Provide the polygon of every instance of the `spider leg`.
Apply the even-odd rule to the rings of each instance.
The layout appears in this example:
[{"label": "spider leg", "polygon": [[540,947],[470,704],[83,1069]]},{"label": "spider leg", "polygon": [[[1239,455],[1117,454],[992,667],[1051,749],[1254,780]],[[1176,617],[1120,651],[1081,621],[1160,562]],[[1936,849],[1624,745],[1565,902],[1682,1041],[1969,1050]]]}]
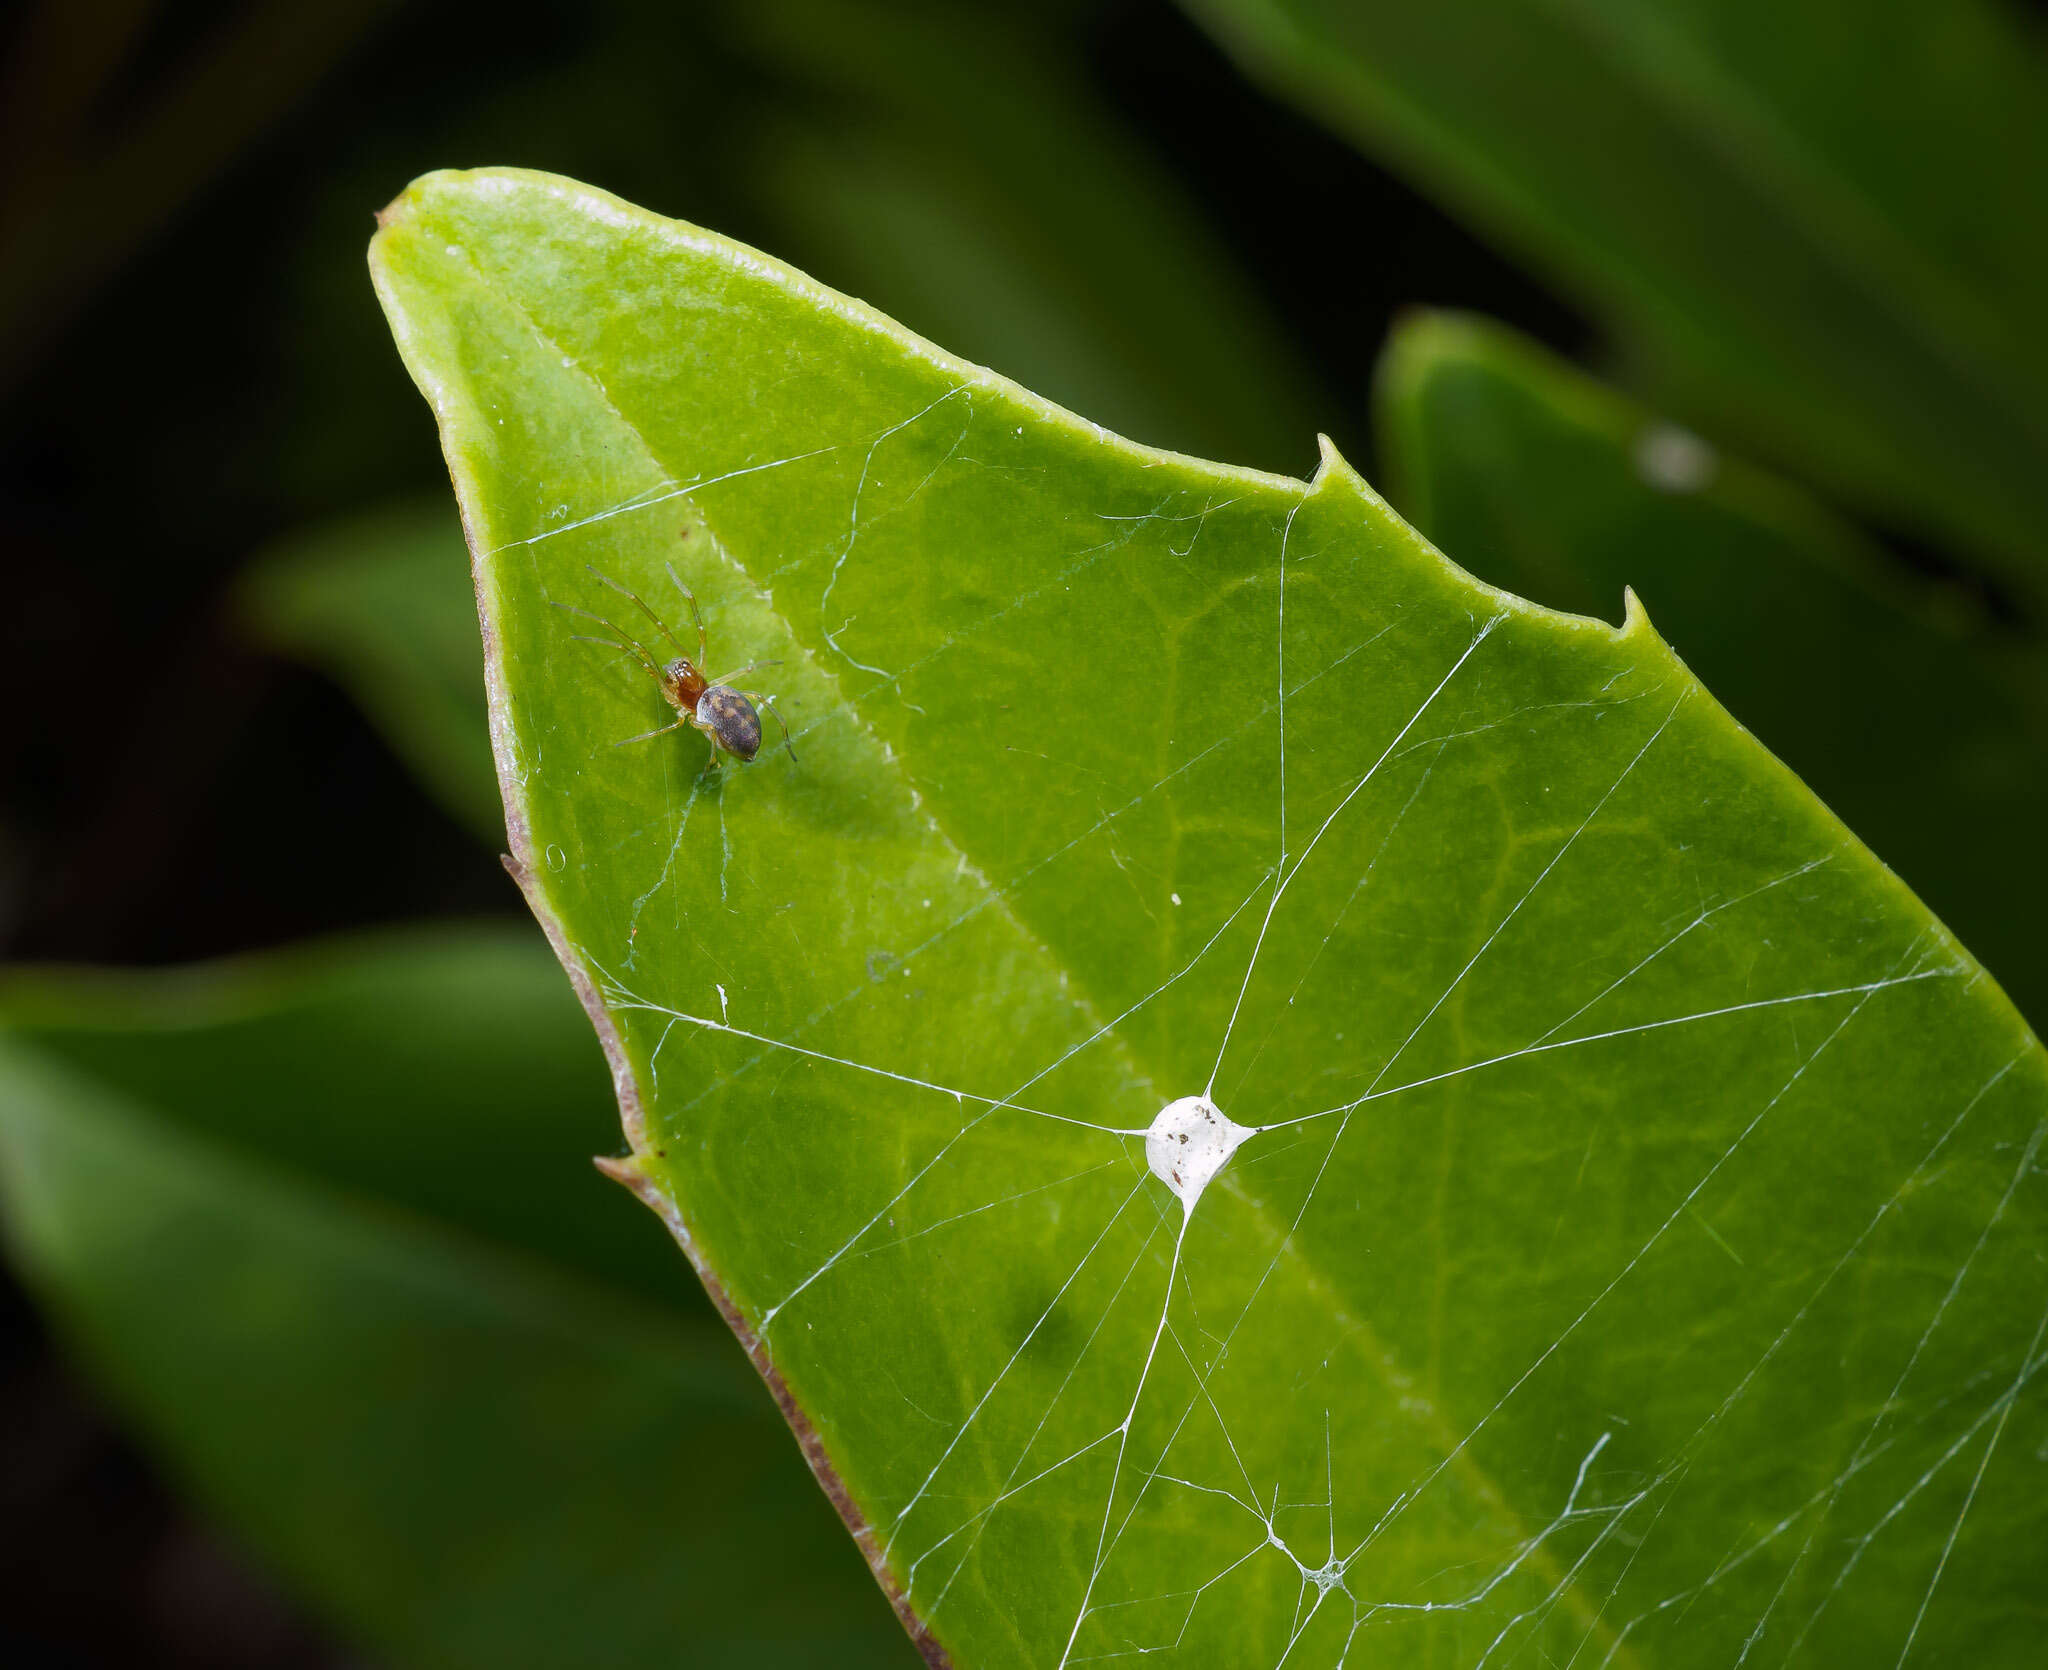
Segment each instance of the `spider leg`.
[{"label": "spider leg", "polygon": [[616,747],[621,747],[663,735],[682,728],[687,724],[692,722],[692,716],[685,716],[670,724],[632,737],[624,738],[612,744]]},{"label": "spider leg", "polygon": [[571,641],[591,642],[629,655],[640,661],[643,667],[658,679],[659,673],[646,658],[644,652],[636,646],[619,643],[613,640],[587,634],[571,634]]},{"label": "spider leg", "polygon": [[765,694],[752,692],[739,692],[751,701],[767,709],[781,728],[785,743],[785,747],[793,763],[796,762],[790,730],[773,697]]},{"label": "spider leg", "polygon": [[552,606],[601,624],[624,639],[625,643],[585,634],[572,634],[573,640],[595,642],[634,656],[657,683],[661,683],[661,672],[653,656],[646,647],[607,618],[566,603],[554,602]]},{"label": "spider leg", "polygon": [[731,686],[733,680],[764,667],[773,667],[781,664],[780,659],[767,659],[754,662],[719,677],[707,680],[710,684]]},{"label": "spider leg", "polygon": [[704,666],[706,658],[706,632],[700,608],[693,592],[681,580],[672,563],[668,562],[665,566],[669,576],[690,606],[699,639],[699,652],[698,665],[700,669]]},{"label": "spider leg", "polygon": [[585,564],[589,571],[603,584],[626,597],[641,609],[678,651],[683,654],[683,646],[660,616],[635,592],[590,565]]},{"label": "spider leg", "polygon": [[708,772],[719,770],[722,764],[721,755],[721,745],[715,727],[700,721],[693,713],[685,715],[683,721],[699,731],[710,744],[709,757],[704,769]]}]

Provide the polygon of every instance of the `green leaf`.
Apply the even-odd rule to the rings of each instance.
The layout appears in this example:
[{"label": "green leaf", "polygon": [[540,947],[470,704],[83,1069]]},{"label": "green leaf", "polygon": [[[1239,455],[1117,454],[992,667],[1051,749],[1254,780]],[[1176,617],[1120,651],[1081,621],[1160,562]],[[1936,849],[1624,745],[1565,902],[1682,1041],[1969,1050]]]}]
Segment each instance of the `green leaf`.
[{"label": "green leaf", "polygon": [[492,845],[502,841],[503,813],[490,755],[474,601],[463,562],[461,530],[445,503],[388,506],[298,535],[258,557],[241,583],[241,608],[261,640],[328,673],[354,697],[431,794]]},{"label": "green leaf", "polygon": [[1765,448],[1874,511],[1976,546],[2041,603],[2048,588],[2048,316],[2040,274],[2048,259],[2048,87],[2036,43],[1996,4],[1753,0],[1520,0],[1419,6],[1384,0],[1189,0],[1190,7],[1257,73],[1445,200],[1610,323],[1662,402],[1744,447]]},{"label": "green leaf", "polygon": [[[517,865],[611,1056],[633,1155],[617,1172],[663,1214],[846,1495],[872,1565],[935,1662],[1052,1666],[1145,1649],[1194,1664],[1389,1664],[1512,1653],[1642,1665],[1726,1663],[1759,1633],[1827,1660],[2022,1663],[2037,1638],[2047,1193],[2035,1161],[2048,1114],[2048,1060],[1993,984],[1885,869],[1709,698],[1634,609],[1621,630],[1523,605],[1449,566],[1332,453],[1308,484],[1137,448],[927,344],[763,255],[562,179],[497,169],[424,178],[386,211],[371,265],[402,352],[436,412],[472,544]],[[662,634],[611,582],[688,622],[667,565],[704,602],[714,667],[757,659],[796,741],[712,774],[694,731],[631,742],[668,715],[646,671],[591,637]],[[1189,1210],[1147,1168],[1147,1129],[1207,1092],[1247,1136]]]},{"label": "green leaf", "polygon": [[1393,335],[1379,368],[1376,423],[1392,498],[1411,522],[1484,579],[1551,605],[1589,614],[1618,612],[1625,587],[1633,586],[1689,666],[1943,915],[2031,1017],[2048,1016],[2048,973],[2038,952],[2048,925],[2048,874],[2038,862],[2039,831],[2048,824],[2048,662],[1993,628],[1961,597],[1918,581],[1858,534],[1788,484],[1712,449],[1499,326],[1463,315],[1416,314]]},{"label": "green leaf", "polygon": [[[14,1263],[143,1434],[204,1502],[335,1621],[393,1665],[899,1664],[909,1657],[757,1381],[649,1223],[636,1222],[586,1162],[592,1143],[613,1146],[601,1061],[551,959],[527,935],[439,932],[149,976],[59,970],[13,974],[0,994],[0,1205]],[[803,1562],[808,1581],[790,1593],[783,1562]]]}]

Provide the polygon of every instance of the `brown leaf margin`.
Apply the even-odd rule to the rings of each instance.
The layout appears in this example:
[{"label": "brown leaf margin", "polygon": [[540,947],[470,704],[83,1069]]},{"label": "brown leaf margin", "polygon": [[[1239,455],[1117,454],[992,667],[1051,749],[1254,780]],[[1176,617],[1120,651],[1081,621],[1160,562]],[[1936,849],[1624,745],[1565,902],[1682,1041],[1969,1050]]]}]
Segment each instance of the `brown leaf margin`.
[{"label": "brown leaf margin", "polygon": [[[627,1188],[660,1217],[688,1259],[710,1299],[760,1375],[797,1440],[812,1473],[847,1528],[896,1615],[930,1670],[952,1670],[952,1658],[917,1611],[885,1558],[880,1538],[850,1494],[815,1426],[774,1363],[767,1347],[741,1312],[692,1235],[677,1206],[662,1191],[643,1163],[649,1149],[644,1102],[620,1033],[585,966],[570,945],[527,861],[510,853],[501,859],[539,924],[593,1026],[608,1063],[630,1154],[624,1157],[594,1157],[597,1170]],[[509,844],[530,853],[532,842],[523,817],[508,794],[506,807]],[[496,649],[487,616],[483,620],[487,652]]]}]

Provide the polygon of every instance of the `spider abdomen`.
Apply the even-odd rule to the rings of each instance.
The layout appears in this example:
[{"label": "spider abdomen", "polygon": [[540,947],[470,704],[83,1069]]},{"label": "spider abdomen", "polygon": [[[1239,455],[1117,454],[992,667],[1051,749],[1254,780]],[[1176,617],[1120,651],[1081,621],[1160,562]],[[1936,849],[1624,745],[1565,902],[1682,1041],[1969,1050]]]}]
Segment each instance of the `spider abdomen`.
[{"label": "spider abdomen", "polygon": [[722,749],[743,761],[751,761],[757,753],[762,737],[761,723],[756,709],[746,696],[728,686],[712,685],[697,700],[696,715],[700,727],[708,730]]}]

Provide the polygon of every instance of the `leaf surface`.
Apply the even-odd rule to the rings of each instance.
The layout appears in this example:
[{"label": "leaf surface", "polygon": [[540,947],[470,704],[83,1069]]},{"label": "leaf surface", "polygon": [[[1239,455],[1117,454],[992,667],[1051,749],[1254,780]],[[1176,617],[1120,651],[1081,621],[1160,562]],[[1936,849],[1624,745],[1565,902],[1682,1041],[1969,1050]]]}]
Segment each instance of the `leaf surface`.
[{"label": "leaf surface", "polygon": [[[634,1221],[583,1159],[611,1119],[598,1055],[552,961],[530,935],[445,929],[164,974],[17,970],[0,991],[0,1216],[13,1265],[139,1432],[202,1503],[382,1663],[445,1666],[884,1665],[911,1658],[800,1464],[768,1399],[652,1223]],[[785,1561],[806,1567],[802,1586],[782,1581]]]},{"label": "leaf surface", "polygon": [[2048,973],[2038,952],[2048,917],[2048,874],[2037,861],[2040,829],[2048,825],[2048,663],[2032,643],[1995,628],[1963,597],[1924,583],[1791,485],[1714,449],[1502,328],[1468,316],[1415,314],[1391,338],[1376,380],[1377,427],[1390,496],[1410,521],[1485,579],[1552,606],[1612,615],[1632,585],[1688,665],[1953,925],[2028,1015],[2048,1014]]},{"label": "leaf surface", "polygon": [[[765,256],[565,180],[497,169],[427,177],[387,209],[371,265],[401,350],[437,415],[472,544],[516,864],[611,1056],[633,1157],[617,1171],[663,1215],[726,1309],[927,1657],[971,1666],[1072,1664],[1141,1650],[1204,1665],[1390,1664],[1517,1655],[1652,1665],[1724,1662],[1758,1631],[1826,1660],[1901,1651],[2018,1664],[2038,1623],[2025,1551],[2040,1532],[2044,1058],[2020,1019],[1952,937],[1679,664],[1636,609],[1620,629],[1527,606],[1453,569],[1333,454],[1309,484],[1137,448],[921,341]],[[776,698],[796,745],[712,774],[693,731],[634,741],[669,712],[626,638],[696,655],[682,584],[703,601],[713,667],[770,660],[742,682]],[[1206,1094],[1247,1135],[1189,1210],[1148,1167],[1146,1131],[1169,1102]]]},{"label": "leaf surface", "polygon": [[2048,308],[2039,275],[2048,256],[2048,83],[2037,41],[1994,3],[1818,0],[1462,0],[1420,7],[1387,0],[1189,0],[1189,6],[1259,74],[1444,199],[1611,324],[1663,403],[1742,447],[1772,452],[1883,517],[1976,546],[2040,605],[2048,586]]}]

